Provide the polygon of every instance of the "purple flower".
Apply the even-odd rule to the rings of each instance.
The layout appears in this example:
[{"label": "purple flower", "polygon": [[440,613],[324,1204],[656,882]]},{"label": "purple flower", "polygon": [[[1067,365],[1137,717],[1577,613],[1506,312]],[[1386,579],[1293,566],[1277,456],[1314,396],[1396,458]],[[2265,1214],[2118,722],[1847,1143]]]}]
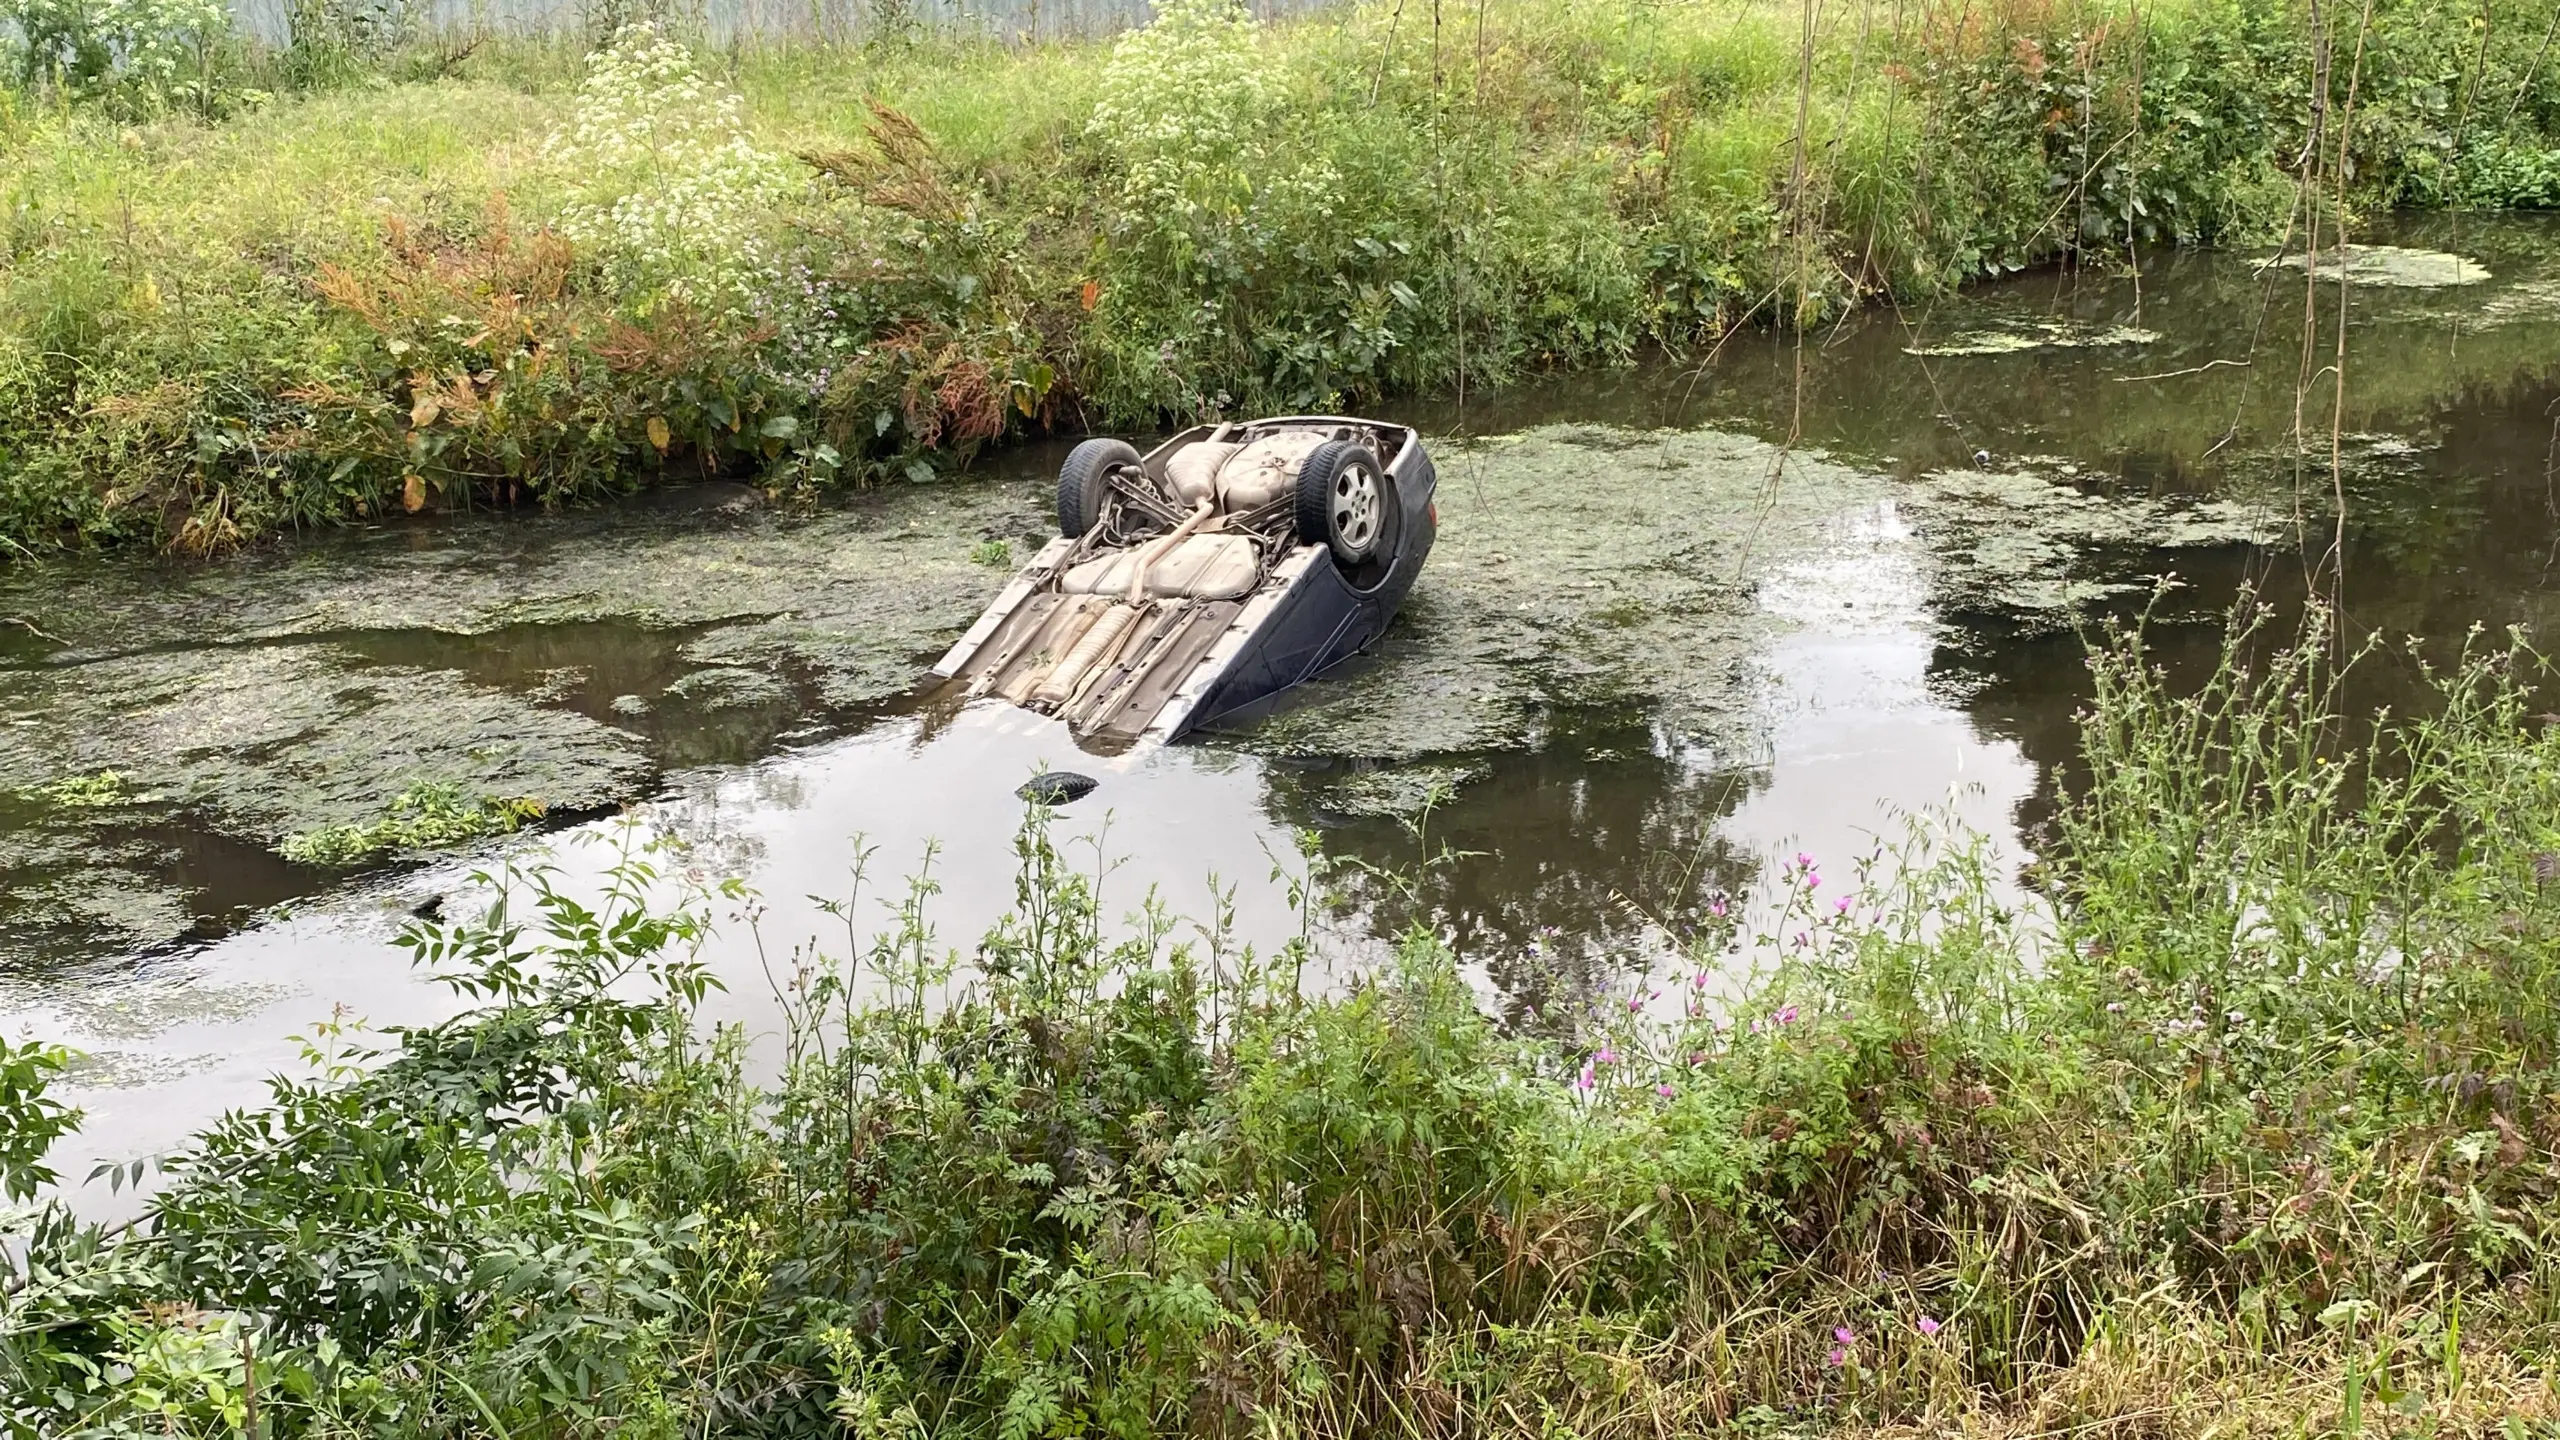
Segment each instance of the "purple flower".
[{"label": "purple flower", "polygon": [[1835,913],[1844,916],[1849,912],[1852,902],[1849,897],[1844,896],[1835,901]]},{"label": "purple flower", "polygon": [[1924,1314],[1917,1319],[1917,1329],[1925,1336],[1934,1336],[1942,1328],[1941,1323],[1933,1317]]},{"label": "purple flower", "polygon": [[1674,1097],[1676,1093],[1673,1086],[1667,1083],[1663,1083],[1656,1086],[1656,1093],[1660,1096],[1667,1099]]},{"label": "purple flower", "polygon": [[1846,1326],[1838,1326],[1833,1330],[1834,1339],[1844,1346],[1854,1344],[1857,1338],[1854,1330]]},{"label": "purple flower", "polygon": [[1809,871],[1813,868],[1816,862],[1809,853],[1799,852],[1795,859],[1795,864],[1800,869]]},{"label": "purple flower", "polygon": [[1728,912],[1727,902],[1723,898],[1719,897],[1709,901],[1709,910],[1711,914],[1720,918],[1725,916]]},{"label": "purple flower", "polygon": [[1614,1063],[1620,1058],[1613,1048],[1605,1045],[1593,1056],[1593,1063],[1602,1065]]},{"label": "purple flower", "polygon": [[1593,1089],[1596,1083],[1596,1076],[1592,1065],[1587,1063],[1582,1068],[1575,1082],[1576,1089],[1587,1092]]},{"label": "purple flower", "polygon": [[1709,977],[1707,971],[1701,970],[1692,977],[1692,984],[1694,988],[1703,989],[1707,986]]},{"label": "purple flower", "polygon": [[1642,996],[1631,996],[1627,1003],[1627,1008],[1630,1014],[1641,1012],[1645,1002]]},{"label": "purple flower", "polygon": [[1804,882],[1808,890],[1818,889],[1822,879],[1817,873],[1808,872]]},{"label": "purple flower", "polygon": [[1796,1022],[1799,1017],[1799,1009],[1795,1004],[1790,1004],[1778,1011],[1774,1018],[1776,1025],[1788,1025]]},{"label": "purple flower", "polygon": [[1829,1367],[1838,1368],[1845,1366],[1847,1362],[1847,1351],[1843,1348],[1834,1347],[1828,1354],[1825,1362]]}]

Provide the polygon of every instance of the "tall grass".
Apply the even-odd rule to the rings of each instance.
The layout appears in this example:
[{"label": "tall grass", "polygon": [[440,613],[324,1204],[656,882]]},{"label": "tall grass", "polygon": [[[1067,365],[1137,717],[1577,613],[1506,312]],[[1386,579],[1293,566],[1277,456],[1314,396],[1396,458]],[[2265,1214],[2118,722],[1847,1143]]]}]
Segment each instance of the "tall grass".
[{"label": "tall grass", "polygon": [[[129,542],[211,551],[272,530],[406,509],[563,502],[712,470],[753,475],[778,492],[943,473],[1005,436],[1270,409],[1324,408],[1709,342],[1735,324],[1799,323],[1878,296],[1918,296],[2048,259],[2282,234],[2298,217],[2312,125],[2359,83],[2343,196],[2348,206],[2548,204],[2560,194],[2546,0],[2375,7],[2370,30],[2257,0],[1799,7],[1735,0],[1639,7],[1553,0],[1426,8],[1376,0],[1270,26],[1227,25],[1212,0],[1183,0],[1167,22],[1115,42],[1016,44],[904,31],[857,46],[705,46],[674,70],[598,72],[556,37],[456,46],[379,36],[315,59],[222,41],[179,89],[35,80],[0,96],[0,550]],[[603,114],[642,124],[656,153],[600,167],[554,139]],[[729,148],[668,149],[734,91],[745,105]],[[2367,58],[2313,95],[2314,55],[2357,43]],[[735,214],[710,225],[695,208],[725,194]]]},{"label": "tall grass", "polygon": [[[2083,773],[2025,905],[1972,838],[1920,823],[1897,855],[1785,863],[1766,923],[1702,934],[1670,973],[1627,971],[1562,1040],[1498,1030],[1443,944],[1417,928],[1381,972],[1317,993],[1304,940],[1262,954],[1146,907],[1119,925],[1034,812],[1020,838],[1018,906],[964,955],[933,935],[930,881],[845,905],[845,937],[776,956],[781,1076],[751,1084],[738,1034],[696,1032],[698,908],[665,909],[652,853],[628,850],[601,906],[516,876],[517,908],[413,930],[407,943],[478,1005],[373,1057],[324,1031],[317,1079],[279,1082],[269,1109],[226,1118],[176,1161],[142,1228],[110,1238],[54,1214],[12,1244],[0,1359],[19,1434],[1231,1434],[2540,1434],[2560,1419],[2548,1369],[2559,1329],[2553,803],[2560,742],[2526,711],[2532,653],[2484,643],[2434,678],[2430,713],[2360,721],[2332,704],[2337,661],[2318,625],[2298,642],[2239,626],[2225,668],[2197,694],[2172,693],[2129,631],[2098,648]],[[39,1057],[1,1056],[31,1134],[52,1134]]]}]

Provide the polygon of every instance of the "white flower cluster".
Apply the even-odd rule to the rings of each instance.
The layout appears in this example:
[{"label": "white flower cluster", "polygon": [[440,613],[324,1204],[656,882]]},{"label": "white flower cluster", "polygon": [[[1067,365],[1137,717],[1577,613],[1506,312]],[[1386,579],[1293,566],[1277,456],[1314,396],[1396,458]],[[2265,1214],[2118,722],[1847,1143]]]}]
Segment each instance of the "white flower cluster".
[{"label": "white flower cluster", "polygon": [[733,308],[763,279],[770,266],[763,239],[769,210],[787,199],[795,182],[783,159],[757,146],[748,133],[740,96],[705,79],[684,49],[646,23],[625,27],[606,48],[591,55],[572,121],[546,141],[543,154],[571,190],[558,222],[565,235],[600,251],[610,275],[645,307],[669,299]]},{"label": "white flower cluster", "polygon": [[75,83],[102,85],[122,81],[164,92],[201,75],[200,48],[229,31],[232,15],[222,0],[0,0],[0,30],[14,29],[28,50],[31,73],[57,72]]},{"label": "white flower cluster", "polygon": [[1174,209],[1186,212],[1228,197],[1220,192],[1250,192],[1259,152],[1260,126],[1275,98],[1266,60],[1259,54],[1255,21],[1237,0],[1159,0],[1153,22],[1118,39],[1102,76],[1101,93],[1087,131],[1114,149],[1127,166],[1123,198],[1134,217]]}]

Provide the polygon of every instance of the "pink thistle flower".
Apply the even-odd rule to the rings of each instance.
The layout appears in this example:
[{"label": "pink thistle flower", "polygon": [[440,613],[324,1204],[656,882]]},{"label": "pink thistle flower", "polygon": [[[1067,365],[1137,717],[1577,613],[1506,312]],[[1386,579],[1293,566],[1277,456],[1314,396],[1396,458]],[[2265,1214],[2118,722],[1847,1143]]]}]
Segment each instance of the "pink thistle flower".
[{"label": "pink thistle flower", "polygon": [[1918,1318],[1917,1325],[1919,1332],[1925,1336],[1934,1336],[1942,1328],[1941,1323],[1933,1317],[1924,1314]]},{"label": "pink thistle flower", "polygon": [[1854,1330],[1846,1326],[1838,1326],[1833,1330],[1834,1339],[1844,1346],[1854,1344],[1857,1338]]},{"label": "pink thistle flower", "polygon": [[1835,1347],[1828,1353],[1825,1364],[1833,1368],[1840,1368],[1846,1365],[1848,1359],[1846,1349]]}]

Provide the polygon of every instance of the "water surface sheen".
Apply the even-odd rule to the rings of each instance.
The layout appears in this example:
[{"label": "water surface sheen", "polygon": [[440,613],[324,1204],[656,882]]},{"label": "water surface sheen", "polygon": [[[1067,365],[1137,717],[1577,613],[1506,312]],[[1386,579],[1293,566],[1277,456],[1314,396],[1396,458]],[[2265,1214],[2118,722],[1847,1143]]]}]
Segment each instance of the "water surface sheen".
[{"label": "water surface sheen", "polygon": [[[1004,580],[988,542],[1025,554],[1044,537],[1053,448],[1009,455],[975,481],[866,496],[815,514],[769,512],[738,487],[708,487],[607,515],[447,518],[325,537],[199,569],[121,560],[16,569],[0,584],[0,1024],[83,1049],[78,1098],[93,1118],[62,1168],[161,1149],[295,1059],[290,1034],[338,1005],[383,1024],[434,1015],[447,1001],[407,972],[389,937],[500,854],[548,844],[575,873],[628,805],[688,844],[692,871],[745,874],[765,898],[758,924],[727,915],[708,953],[729,987],[714,1009],[756,1024],[796,942],[843,935],[811,898],[848,895],[861,834],[874,891],[931,858],[945,936],[959,942],[1011,897],[1012,790],[1038,766],[1079,768],[1102,785],[1065,814],[1122,910],[1149,890],[1194,915],[1231,887],[1239,934],[1269,945],[1302,923],[1266,878],[1307,833],[1340,870],[1341,902],[1312,917],[1344,964],[1414,923],[1447,931],[1513,1018],[1532,1024],[1797,848],[1844,864],[1912,810],[1949,806],[2013,858],[2031,852],[2086,683],[2072,617],[2131,612],[2170,573],[2158,640],[2174,664],[2203,664],[2237,586],[2297,596],[2314,566],[2332,566],[2350,623],[2452,644],[2473,624],[2540,626],[2553,595],[2555,395],[2560,393],[2560,228],[2536,220],[2403,223],[2371,240],[2470,260],[2350,268],[2344,393],[2334,388],[2338,284],[2237,254],[2171,254],[2132,274],[2022,275],[1923,311],[1867,313],[1799,338],[1742,332],[1719,352],[1388,409],[1437,437],[1442,540],[1401,621],[1378,649],[1253,728],[1131,758],[1083,757],[1055,726],[1000,709],[934,709],[913,682]],[[276,847],[303,830],[370,819],[412,784],[543,802],[543,833],[348,876],[288,864]],[[2386,666],[2367,687],[2386,701],[2409,677]]]}]

